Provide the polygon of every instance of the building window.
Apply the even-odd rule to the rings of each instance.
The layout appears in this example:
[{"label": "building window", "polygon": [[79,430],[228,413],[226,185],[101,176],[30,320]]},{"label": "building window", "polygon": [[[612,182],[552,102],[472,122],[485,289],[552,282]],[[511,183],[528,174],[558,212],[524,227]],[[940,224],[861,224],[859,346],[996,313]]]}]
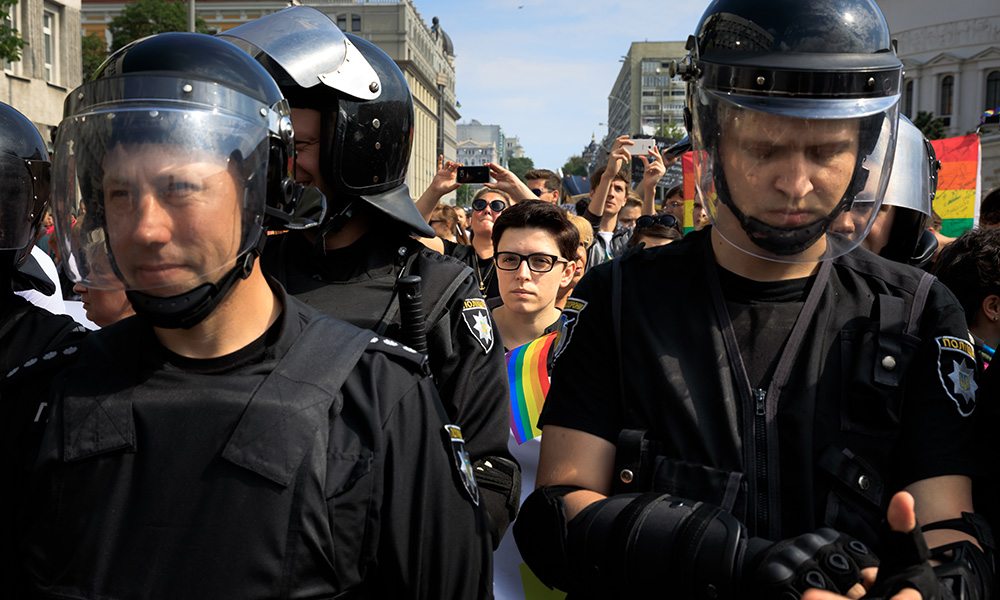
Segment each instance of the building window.
[{"label": "building window", "polygon": [[903,114],[909,118],[913,119],[913,104],[914,84],[913,80],[908,80],[905,84],[903,100]]},{"label": "building window", "polygon": [[356,33],[361,31],[361,15],[355,14],[351,14],[351,31]]},{"label": "building window", "polygon": [[986,82],[986,102],[985,109],[995,109],[1000,107],[1000,71],[993,71],[988,74]]},{"label": "building window", "polygon": [[[8,11],[3,17],[3,23],[6,29],[16,32],[20,29],[21,6],[20,2],[17,2],[10,7]],[[21,69],[21,61],[11,62],[3,60],[3,70],[7,73],[16,75],[20,75]]]},{"label": "building window", "polygon": [[946,126],[950,126],[950,116],[952,115],[953,103],[954,77],[949,74],[941,79],[940,90],[939,115]]},{"label": "building window", "polygon": [[336,21],[337,25],[342,31],[346,31],[347,15],[341,14],[336,16]]},{"label": "building window", "polygon": [[43,12],[42,29],[44,58],[43,65],[43,72],[44,78],[47,82],[57,84],[59,83],[58,61],[59,53],[59,14],[54,10],[46,7]]}]

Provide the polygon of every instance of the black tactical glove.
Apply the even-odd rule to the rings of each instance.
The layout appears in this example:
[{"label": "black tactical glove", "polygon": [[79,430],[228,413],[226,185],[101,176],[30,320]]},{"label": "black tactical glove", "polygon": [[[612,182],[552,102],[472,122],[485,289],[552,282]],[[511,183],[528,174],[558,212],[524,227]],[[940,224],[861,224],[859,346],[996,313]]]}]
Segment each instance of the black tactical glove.
[{"label": "black tactical glove", "polygon": [[882,534],[882,561],[875,585],[864,598],[889,599],[903,589],[912,588],[919,592],[923,600],[943,600],[952,598],[952,594],[943,587],[929,562],[930,554],[919,525],[907,534],[891,531]]},{"label": "black tactical glove", "polygon": [[[806,590],[813,588],[844,594],[855,585],[861,582],[861,569],[879,566],[879,560],[867,546],[847,535],[828,528],[824,528],[767,546],[748,557],[748,580],[756,598],[788,600],[798,599]],[[751,539],[751,552],[758,541]]]}]

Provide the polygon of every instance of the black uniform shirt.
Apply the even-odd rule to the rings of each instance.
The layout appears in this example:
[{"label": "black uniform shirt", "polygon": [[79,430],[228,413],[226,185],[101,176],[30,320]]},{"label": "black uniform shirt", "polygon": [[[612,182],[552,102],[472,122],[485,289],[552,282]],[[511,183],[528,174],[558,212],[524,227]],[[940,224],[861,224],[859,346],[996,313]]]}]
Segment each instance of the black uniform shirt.
[{"label": "black uniform shirt", "polygon": [[78,361],[58,377],[46,402],[52,407],[28,488],[23,535],[24,584],[33,590],[86,598],[327,598],[346,594],[362,598],[475,598],[490,593],[490,555],[484,517],[459,473],[459,452],[444,428],[446,419],[421,359],[373,334],[340,323],[338,339],[358,338],[364,351],[337,394],[327,392],[313,364],[305,375],[280,361],[302,337],[299,351],[334,366],[343,357],[334,341],[302,334],[318,314],[285,295],[281,319],[263,338],[230,356],[205,361],[190,361],[163,349],[146,323],[133,317],[93,334],[80,348]]},{"label": "black uniform shirt", "polygon": [[[386,230],[367,234],[347,248],[323,252],[302,235],[290,234],[269,240],[262,263],[266,273],[280,280],[292,296],[320,311],[364,328],[374,329],[389,309],[395,283],[405,263],[413,257],[408,273],[421,276],[424,313],[429,316],[436,304],[442,305],[435,320],[426,322],[429,364],[446,410],[451,419],[461,425],[470,455],[475,460],[491,456],[512,459],[507,449],[509,422],[509,400],[503,348],[496,338],[492,317],[482,300],[474,273],[462,268],[455,260],[428,249],[408,237]],[[500,534],[507,527],[506,505],[508,497],[489,498],[487,502]],[[386,336],[399,340],[400,320],[398,312],[388,318]],[[485,495],[492,496],[491,490],[483,489]]]},{"label": "black uniform shirt", "polygon": [[[659,490],[722,505],[726,483],[738,476],[745,494],[751,466],[764,459],[768,467],[767,491],[781,509],[757,530],[752,506],[744,497],[730,508],[759,536],[787,538],[828,524],[874,544],[890,493],[920,479],[949,474],[971,474],[968,417],[975,405],[969,371],[973,362],[962,310],[952,294],[934,281],[916,331],[919,339],[896,332],[879,333],[879,302],[890,305],[880,294],[902,299],[904,317],[922,274],[859,249],[835,261],[786,386],[777,400],[769,397],[764,442],[746,450],[756,428],[754,407],[741,405],[707,282],[705,252],[711,252],[708,229],[667,246],[637,253],[622,260],[621,360],[616,356],[611,311],[611,265],[598,267],[581,281],[570,300],[577,313],[566,334],[540,422],[583,431],[616,443],[622,429],[644,429],[663,444],[666,458],[657,473]],[[876,349],[879,338],[896,345],[891,366]],[[625,365],[625,380],[620,384],[619,365]]]}]

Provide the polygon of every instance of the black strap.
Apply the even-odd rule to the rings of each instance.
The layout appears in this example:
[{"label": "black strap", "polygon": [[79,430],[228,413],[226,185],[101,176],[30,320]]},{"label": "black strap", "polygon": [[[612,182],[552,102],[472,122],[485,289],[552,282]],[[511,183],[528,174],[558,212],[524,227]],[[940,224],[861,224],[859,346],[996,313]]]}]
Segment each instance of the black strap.
[{"label": "black strap", "polygon": [[[621,403],[623,419],[630,416],[625,394],[622,349],[622,328],[621,324],[622,310],[622,296],[623,292],[621,259],[611,260],[612,286],[612,323],[615,348],[615,355],[617,359],[619,398]],[[626,419],[626,426],[630,423],[632,419]]]},{"label": "black strap", "polygon": [[[776,418],[780,396],[787,381],[808,327],[814,315],[828,282],[832,268],[832,261],[822,261],[803,306],[781,352],[780,358],[767,390],[764,402],[767,437],[768,514],[767,535],[773,539],[779,537],[780,523],[776,493],[780,489],[778,449],[778,436],[771,430]],[[736,385],[742,404],[744,414],[754,408],[753,391],[738,345],[718,274],[718,266],[710,249],[706,249],[703,256],[713,304],[722,334],[728,360],[736,380]],[[748,479],[752,490],[756,489],[756,475]],[[756,494],[752,491],[750,497]]]},{"label": "black strap", "polygon": [[399,295],[398,290],[399,280],[403,277],[409,274],[416,259],[420,251],[415,252],[411,252],[406,258],[399,273],[397,274],[388,304],[383,312],[382,316],[372,329],[380,335],[384,335],[388,327],[395,319],[399,312]]},{"label": "black strap", "polygon": [[932,285],[936,279],[936,277],[925,271],[921,278],[914,296],[905,331],[906,334],[912,335],[916,335],[919,328],[920,320],[919,318],[923,311]]}]

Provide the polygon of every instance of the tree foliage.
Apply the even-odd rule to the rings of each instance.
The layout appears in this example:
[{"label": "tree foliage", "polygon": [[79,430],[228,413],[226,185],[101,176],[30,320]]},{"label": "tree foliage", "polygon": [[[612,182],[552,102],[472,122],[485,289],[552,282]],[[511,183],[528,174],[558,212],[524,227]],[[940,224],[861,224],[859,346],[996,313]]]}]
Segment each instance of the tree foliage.
[{"label": "tree foliage", "polygon": [[674,123],[672,124],[664,124],[658,127],[656,134],[656,136],[666,138],[677,141],[684,137],[687,133],[684,127],[679,124]]},{"label": "tree foliage", "polygon": [[[188,3],[184,1],[160,0],[139,0],[126,4],[120,15],[111,20],[109,28],[113,38],[112,51],[116,50],[135,40],[159,33],[188,30]],[[211,33],[203,19],[197,18],[195,25],[199,33]]]},{"label": "tree foliage", "polygon": [[574,175],[586,177],[588,176],[588,161],[578,155],[575,155],[568,158],[562,169],[564,175]]},{"label": "tree foliage", "polygon": [[935,117],[932,112],[923,111],[919,111],[917,115],[913,120],[913,124],[922,132],[927,139],[931,140],[942,139],[945,135],[945,125],[943,121],[940,117]]},{"label": "tree foliage", "polygon": [[523,181],[525,173],[535,168],[532,158],[526,157],[511,157],[508,162],[508,169],[516,175],[520,179]]},{"label": "tree foliage", "polygon": [[21,59],[21,51],[25,44],[24,40],[20,36],[16,28],[17,24],[13,22],[13,26],[7,21],[6,17],[18,0],[0,0],[0,15],[4,16],[3,20],[0,20],[0,61],[15,62]]},{"label": "tree foliage", "polygon": [[81,45],[82,51],[82,81],[87,82],[101,65],[107,56],[106,44],[103,36],[95,33],[90,33],[82,37]]},{"label": "tree foliage", "polygon": [[477,190],[468,184],[463,184],[458,188],[456,196],[456,206],[463,207],[471,205],[472,199]]}]

